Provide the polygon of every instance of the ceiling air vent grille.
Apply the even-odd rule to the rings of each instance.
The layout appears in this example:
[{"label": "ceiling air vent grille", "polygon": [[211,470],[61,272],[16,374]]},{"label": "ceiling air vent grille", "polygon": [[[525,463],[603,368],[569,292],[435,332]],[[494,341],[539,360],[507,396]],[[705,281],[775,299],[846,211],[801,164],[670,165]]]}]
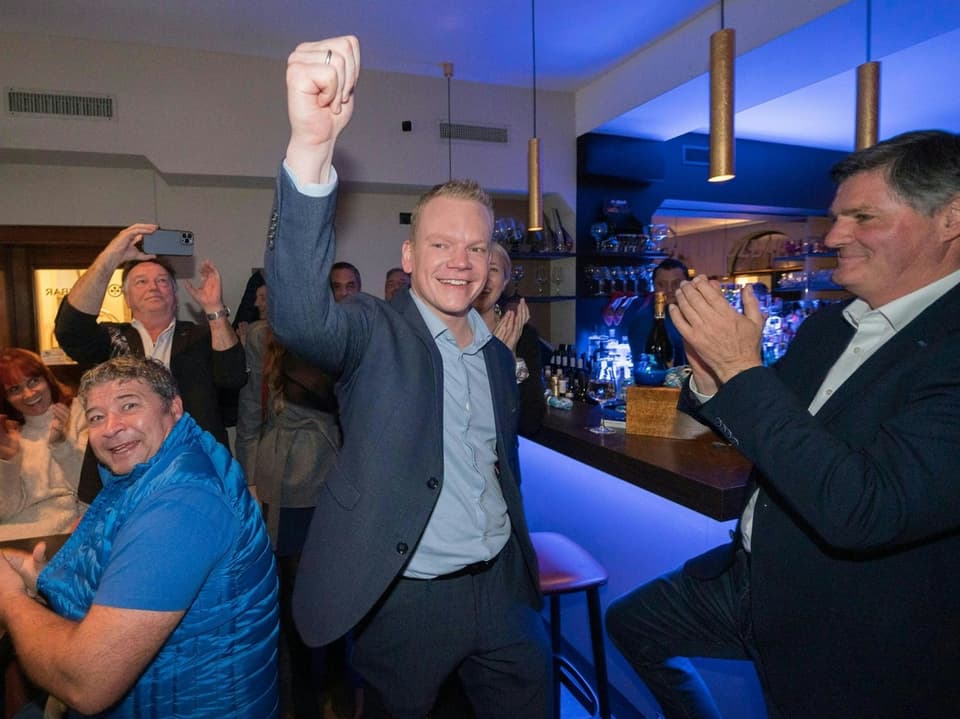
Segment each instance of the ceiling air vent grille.
[{"label": "ceiling air vent grille", "polygon": [[464,140],[505,144],[509,142],[508,128],[455,123],[440,122],[440,138],[444,140],[450,139],[457,140]]},{"label": "ceiling air vent grille", "polygon": [[682,163],[688,165],[709,166],[709,147],[682,145]]},{"label": "ceiling air vent grille", "polygon": [[13,114],[23,114],[110,120],[114,119],[114,99],[107,95],[85,95],[11,89],[6,92],[9,112]]}]

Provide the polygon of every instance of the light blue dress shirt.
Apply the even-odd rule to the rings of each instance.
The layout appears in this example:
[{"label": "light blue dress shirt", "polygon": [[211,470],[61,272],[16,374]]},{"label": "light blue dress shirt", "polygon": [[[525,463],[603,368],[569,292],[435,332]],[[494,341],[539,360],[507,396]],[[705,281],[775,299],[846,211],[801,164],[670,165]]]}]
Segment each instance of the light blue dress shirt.
[{"label": "light blue dress shirt", "polygon": [[456,571],[471,563],[491,559],[498,554],[509,539],[511,524],[497,474],[496,430],[493,401],[482,349],[493,337],[480,315],[471,308],[468,317],[474,340],[461,350],[450,330],[412,291],[412,297],[438,348],[443,361],[443,435],[444,469],[441,493],[422,537],[404,573],[406,577],[426,579]]}]

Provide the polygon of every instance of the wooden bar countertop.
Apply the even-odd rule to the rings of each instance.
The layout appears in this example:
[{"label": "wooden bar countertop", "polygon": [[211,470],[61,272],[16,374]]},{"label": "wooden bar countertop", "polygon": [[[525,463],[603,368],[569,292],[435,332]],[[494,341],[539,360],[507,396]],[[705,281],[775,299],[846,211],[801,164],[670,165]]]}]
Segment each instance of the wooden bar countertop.
[{"label": "wooden bar countertop", "polygon": [[571,411],[548,407],[543,427],[531,440],[548,448],[715,519],[726,520],[737,518],[742,509],[750,463],[734,449],[722,442],[711,431],[696,439],[671,439],[626,433],[621,428],[612,434],[600,435],[590,432],[587,427],[599,424],[600,411],[598,406],[575,402]]}]

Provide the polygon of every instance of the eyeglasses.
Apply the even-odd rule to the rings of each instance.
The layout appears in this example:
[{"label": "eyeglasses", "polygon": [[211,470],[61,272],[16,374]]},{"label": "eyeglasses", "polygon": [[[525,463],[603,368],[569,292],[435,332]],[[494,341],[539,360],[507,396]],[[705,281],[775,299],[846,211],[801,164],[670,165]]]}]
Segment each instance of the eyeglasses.
[{"label": "eyeglasses", "polygon": [[27,379],[25,382],[5,388],[5,394],[7,398],[13,398],[21,396],[26,390],[35,391],[44,384],[45,381],[42,377],[36,376]]}]

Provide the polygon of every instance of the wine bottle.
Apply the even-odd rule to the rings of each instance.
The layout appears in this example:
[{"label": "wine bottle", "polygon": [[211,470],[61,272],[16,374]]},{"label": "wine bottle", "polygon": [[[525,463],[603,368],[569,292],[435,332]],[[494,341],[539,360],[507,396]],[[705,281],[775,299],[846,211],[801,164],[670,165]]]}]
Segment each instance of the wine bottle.
[{"label": "wine bottle", "polygon": [[674,360],[674,350],[667,331],[665,319],[666,305],[666,296],[664,292],[659,291],[654,293],[654,322],[647,337],[644,351],[656,365],[658,369],[666,369],[672,367]]},{"label": "wine bottle", "polygon": [[[562,240],[562,244],[565,252],[572,253],[575,251],[575,244],[573,238],[567,231],[564,226],[558,209],[554,207],[554,211],[557,224],[556,230],[558,237]],[[559,241],[558,246],[561,244]]]}]

